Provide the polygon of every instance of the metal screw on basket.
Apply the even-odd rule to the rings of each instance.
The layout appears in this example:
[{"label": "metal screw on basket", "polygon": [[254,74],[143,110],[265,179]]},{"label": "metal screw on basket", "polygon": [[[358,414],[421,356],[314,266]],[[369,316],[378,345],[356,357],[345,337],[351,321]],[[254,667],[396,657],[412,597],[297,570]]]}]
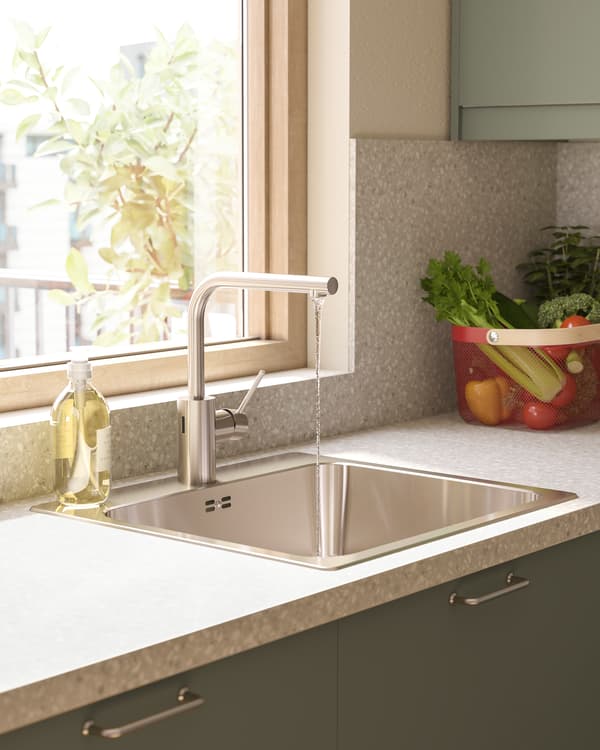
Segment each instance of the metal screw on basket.
[{"label": "metal screw on basket", "polygon": [[488,331],[488,339],[490,343],[494,343],[498,342],[499,338],[499,335],[497,331]]}]

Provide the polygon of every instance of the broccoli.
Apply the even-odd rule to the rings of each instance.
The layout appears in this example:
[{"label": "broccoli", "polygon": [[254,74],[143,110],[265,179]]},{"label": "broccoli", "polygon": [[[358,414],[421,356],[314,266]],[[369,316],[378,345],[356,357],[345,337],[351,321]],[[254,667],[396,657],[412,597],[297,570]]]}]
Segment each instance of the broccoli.
[{"label": "broccoli", "polygon": [[596,323],[600,322],[600,302],[591,296],[585,293],[576,293],[569,295],[556,297],[541,304],[538,311],[538,327],[545,328],[560,327],[563,320],[572,315],[580,315],[587,318],[592,323]]}]

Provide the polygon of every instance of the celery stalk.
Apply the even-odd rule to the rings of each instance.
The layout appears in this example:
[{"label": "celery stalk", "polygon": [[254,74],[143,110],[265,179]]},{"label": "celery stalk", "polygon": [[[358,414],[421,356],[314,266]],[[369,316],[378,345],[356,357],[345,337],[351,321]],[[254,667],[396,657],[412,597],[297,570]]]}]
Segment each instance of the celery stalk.
[{"label": "celery stalk", "polygon": [[543,352],[536,349],[532,351],[525,347],[513,346],[495,346],[481,344],[478,348],[506,374],[519,385],[540,401],[549,402],[563,389],[566,381],[566,376],[553,360]]}]

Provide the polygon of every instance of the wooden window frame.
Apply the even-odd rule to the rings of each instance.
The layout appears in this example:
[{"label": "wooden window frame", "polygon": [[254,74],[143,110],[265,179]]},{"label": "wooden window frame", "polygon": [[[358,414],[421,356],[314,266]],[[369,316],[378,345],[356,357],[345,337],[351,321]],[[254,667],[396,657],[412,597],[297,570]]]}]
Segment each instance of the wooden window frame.
[{"label": "wooden window frame", "polygon": [[[296,274],[306,273],[307,49],[307,0],[248,0],[248,90],[252,92],[248,104],[248,200],[246,215],[250,265],[249,270]],[[252,293],[250,297],[250,333],[253,340],[207,346],[205,368],[207,381],[255,374],[261,367],[269,372],[306,366],[306,300],[304,295]],[[184,348],[94,360],[92,381],[108,396],[186,385],[187,377],[187,352]],[[0,411],[49,405],[65,384],[65,366],[61,363],[0,371]]]}]

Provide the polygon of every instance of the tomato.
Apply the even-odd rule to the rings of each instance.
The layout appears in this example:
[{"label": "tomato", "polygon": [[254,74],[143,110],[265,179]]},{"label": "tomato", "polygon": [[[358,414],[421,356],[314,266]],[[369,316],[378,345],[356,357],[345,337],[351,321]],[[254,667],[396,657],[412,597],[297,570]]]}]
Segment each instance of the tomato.
[{"label": "tomato", "polygon": [[[582,326],[586,326],[591,324],[589,320],[583,316],[577,315],[573,315],[564,319],[561,324],[560,328],[573,328]],[[572,345],[571,349],[585,349],[586,345],[584,344],[579,344],[575,345]]]},{"label": "tomato", "polygon": [[586,325],[590,325],[590,321],[586,318],[582,316],[578,315],[573,315],[564,319],[561,324],[559,328],[571,328]]},{"label": "tomato", "polygon": [[522,413],[524,423],[532,429],[544,430],[553,427],[557,422],[560,414],[554,405],[535,401],[529,403],[524,406]]},{"label": "tomato", "polygon": [[563,388],[550,403],[556,407],[563,407],[569,405],[575,398],[577,391],[576,381],[572,374],[566,372],[566,381]]},{"label": "tomato", "polygon": [[551,357],[554,361],[559,362],[564,361],[571,350],[571,346],[567,345],[549,345],[542,347],[543,351]]}]

